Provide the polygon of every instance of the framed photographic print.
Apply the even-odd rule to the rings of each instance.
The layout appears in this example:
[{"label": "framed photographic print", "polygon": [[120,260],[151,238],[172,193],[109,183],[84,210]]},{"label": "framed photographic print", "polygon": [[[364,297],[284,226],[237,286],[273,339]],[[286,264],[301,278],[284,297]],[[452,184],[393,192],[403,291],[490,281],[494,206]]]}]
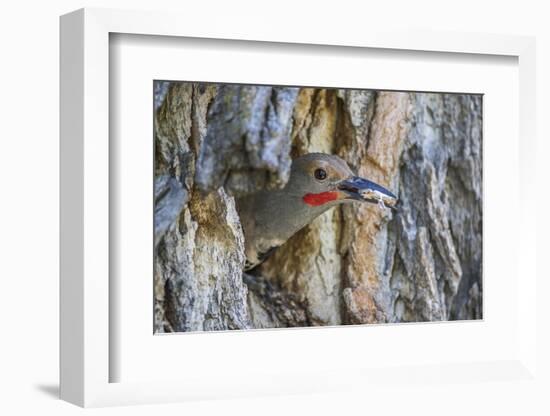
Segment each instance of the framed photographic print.
[{"label": "framed photographic print", "polygon": [[[163,402],[201,398],[326,391],[377,386],[398,378],[400,383],[529,379],[534,372],[535,325],[527,317],[534,315],[533,218],[523,213],[535,198],[527,177],[533,168],[534,40],[520,37],[446,33],[344,32],[326,38],[323,32],[278,31],[270,25],[238,35],[222,24],[211,31],[171,14],[85,9],[61,17],[61,247],[61,397],[82,406]],[[509,238],[501,238],[504,225]]]}]

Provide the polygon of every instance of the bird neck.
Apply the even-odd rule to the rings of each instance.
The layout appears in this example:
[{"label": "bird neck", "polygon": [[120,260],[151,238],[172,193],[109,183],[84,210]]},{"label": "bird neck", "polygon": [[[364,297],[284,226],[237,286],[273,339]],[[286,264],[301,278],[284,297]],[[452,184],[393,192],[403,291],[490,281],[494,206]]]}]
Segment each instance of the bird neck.
[{"label": "bird neck", "polygon": [[[296,194],[280,191],[273,191],[268,193],[264,198],[265,203],[262,208],[264,211],[261,216],[269,222],[269,227],[273,233],[277,235],[281,240],[285,241],[301,229],[310,223],[317,217],[338,203],[332,199],[328,200],[322,204],[320,200],[313,201],[314,197],[309,196],[309,203],[304,199],[304,195]],[[323,199],[322,195],[319,199]]]}]

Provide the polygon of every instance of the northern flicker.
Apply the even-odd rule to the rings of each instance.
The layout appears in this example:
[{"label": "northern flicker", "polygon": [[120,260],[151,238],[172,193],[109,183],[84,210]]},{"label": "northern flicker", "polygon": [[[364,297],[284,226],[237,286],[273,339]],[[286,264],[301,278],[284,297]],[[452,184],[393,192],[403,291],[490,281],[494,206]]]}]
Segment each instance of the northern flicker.
[{"label": "northern flicker", "polygon": [[290,176],[285,188],[278,190],[263,190],[236,200],[244,232],[246,261],[245,270],[250,270],[265,260],[273,250],[284,243],[299,230],[310,223],[317,217],[332,207],[344,203],[356,201],[374,203],[393,208],[397,201],[397,197],[387,189],[366,179],[356,176],[344,160],[337,156],[320,153],[310,153],[295,159],[292,164]]}]

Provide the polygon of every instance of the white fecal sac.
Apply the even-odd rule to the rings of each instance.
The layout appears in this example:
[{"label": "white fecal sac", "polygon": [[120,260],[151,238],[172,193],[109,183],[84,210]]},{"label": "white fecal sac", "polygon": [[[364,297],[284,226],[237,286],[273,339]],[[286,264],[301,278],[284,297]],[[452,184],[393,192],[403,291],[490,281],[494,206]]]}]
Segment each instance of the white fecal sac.
[{"label": "white fecal sac", "polygon": [[361,193],[363,198],[367,199],[376,200],[381,208],[393,207],[397,201],[397,199],[391,197],[380,192],[376,190],[366,190]]}]

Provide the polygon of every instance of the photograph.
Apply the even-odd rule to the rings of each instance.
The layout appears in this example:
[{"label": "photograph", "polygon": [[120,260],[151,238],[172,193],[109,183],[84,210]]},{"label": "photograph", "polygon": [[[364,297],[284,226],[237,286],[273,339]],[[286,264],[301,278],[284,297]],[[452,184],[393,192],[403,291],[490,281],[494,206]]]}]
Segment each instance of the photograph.
[{"label": "photograph", "polygon": [[483,94],[447,92],[399,91],[308,86],[235,84],[191,81],[153,80],[154,155],[154,276],[154,334],[234,330],[483,320]]}]

